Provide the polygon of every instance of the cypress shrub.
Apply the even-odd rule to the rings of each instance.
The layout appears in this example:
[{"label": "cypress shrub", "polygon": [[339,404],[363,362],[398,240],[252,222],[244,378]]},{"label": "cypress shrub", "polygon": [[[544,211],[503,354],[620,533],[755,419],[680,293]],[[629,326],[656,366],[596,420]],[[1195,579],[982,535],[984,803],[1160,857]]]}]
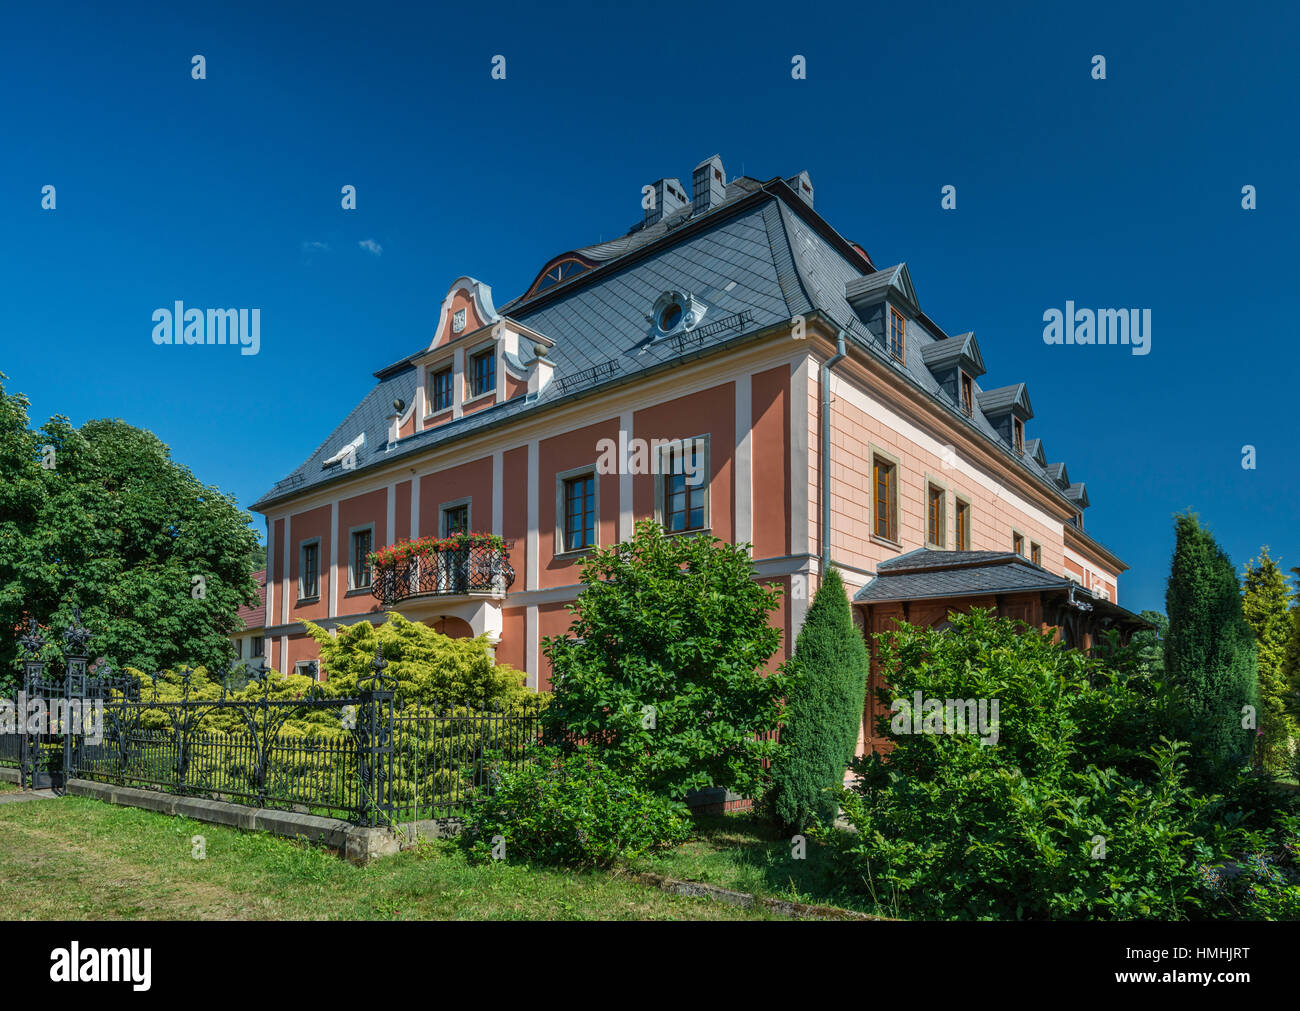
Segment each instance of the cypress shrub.
[{"label": "cypress shrub", "polygon": [[864,640],[852,621],[850,605],[838,570],[830,568],[814,599],[796,643],[793,661],[797,680],[787,699],[787,715],[780,735],[785,757],[773,767],[769,800],[772,813],[782,824],[799,832],[817,820],[829,824],[836,815],[845,771],[854,758],[865,701],[869,658]]},{"label": "cypress shrub", "polygon": [[1259,728],[1262,732],[1263,756],[1264,764],[1270,771],[1287,772],[1291,753],[1291,738],[1296,734],[1296,725],[1289,711],[1289,688],[1284,667],[1288,641],[1291,633],[1290,594],[1281,568],[1270,555],[1267,546],[1262,548],[1260,557],[1246,564],[1243,583],[1243,613],[1255,636],[1258,656]]},{"label": "cypress shrub", "polygon": [[1166,674],[1181,696],[1193,728],[1194,771],[1205,783],[1221,783],[1233,768],[1248,762],[1257,732],[1243,727],[1243,706],[1258,706],[1256,649],[1254,635],[1243,615],[1241,588],[1231,561],[1193,513],[1176,516],[1176,544],[1166,598],[1169,628],[1165,652]]}]

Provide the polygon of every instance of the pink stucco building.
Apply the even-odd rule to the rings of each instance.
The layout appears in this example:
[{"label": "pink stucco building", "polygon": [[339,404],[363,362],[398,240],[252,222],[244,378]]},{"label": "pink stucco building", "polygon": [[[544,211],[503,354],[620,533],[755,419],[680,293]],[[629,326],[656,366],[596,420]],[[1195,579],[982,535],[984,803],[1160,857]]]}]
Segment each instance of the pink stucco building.
[{"label": "pink stucco building", "polygon": [[1023,383],[988,380],[982,350],[972,332],[949,332],[925,313],[905,263],[881,267],[816,213],[811,177],[728,179],[717,156],[697,165],[687,186],[674,177],[654,181],[639,223],[619,239],[561,253],[541,267],[529,288],[499,307],[487,282],[462,276],[446,289],[427,337],[416,336],[310,458],[256,502],[269,531],[265,632],[270,665],[287,671],[318,657],[300,619],[332,626],[383,618],[377,574],[364,561],[372,548],[465,530],[501,536],[507,546],[429,555],[414,569],[384,576],[395,609],[453,635],[487,635],[499,659],[526,671],[532,686],[550,683],[540,638],[565,631],[583,553],[630,536],[634,521],[654,517],[672,531],[706,530],[728,541],[750,543],[758,573],[786,590],[777,620],[789,649],[827,562],[842,568],[863,629],[878,630],[895,617],[938,623],[950,608],[983,604],[1049,627],[1086,646],[1098,627],[1132,628],[1141,623],[1118,605],[1122,560],[1084,531],[1088,494],[1043,448],[1053,413],[1038,421]]}]

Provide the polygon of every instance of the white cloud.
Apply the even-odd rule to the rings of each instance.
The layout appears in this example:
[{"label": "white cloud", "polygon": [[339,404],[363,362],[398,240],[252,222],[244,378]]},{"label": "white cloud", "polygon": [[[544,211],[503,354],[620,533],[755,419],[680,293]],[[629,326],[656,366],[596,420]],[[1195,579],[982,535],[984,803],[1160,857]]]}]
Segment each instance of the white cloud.
[{"label": "white cloud", "polygon": [[382,255],[382,246],[371,238],[360,241],[359,246],[376,256]]},{"label": "white cloud", "polygon": [[301,245],[302,252],[306,253],[321,252],[325,252],[330,250],[330,246],[326,243],[317,241],[304,241]]}]

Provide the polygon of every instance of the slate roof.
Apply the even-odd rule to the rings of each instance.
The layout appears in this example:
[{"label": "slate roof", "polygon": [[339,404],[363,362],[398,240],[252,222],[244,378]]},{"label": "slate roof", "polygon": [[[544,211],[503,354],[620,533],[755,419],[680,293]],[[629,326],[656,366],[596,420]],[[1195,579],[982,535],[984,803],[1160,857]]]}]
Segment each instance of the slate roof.
[{"label": "slate roof", "polygon": [[978,344],[972,331],[943,340],[937,340],[925,346],[922,350],[922,357],[928,367],[935,370],[953,367],[964,361],[968,364],[968,370],[975,379],[986,371]]},{"label": "slate roof", "polygon": [[877,575],[857,592],[853,601],[860,603],[876,603],[896,600],[970,596],[1068,588],[1072,581],[1049,572],[1015,553],[919,549],[877,565]]},{"label": "slate roof", "polygon": [[[364,431],[365,443],[357,452],[354,473],[380,461],[388,461],[441,444],[514,416],[668,364],[814,309],[802,288],[776,200],[771,199],[729,216],[711,210],[712,225],[623,265],[620,257],[602,268],[580,274],[526,301],[513,301],[499,311],[556,341],[547,356],[555,365],[554,379],[537,398],[517,398],[412,436],[387,450],[388,422],[394,398],[411,401],[418,371],[411,362],[424,348],[380,371],[378,384],[305,462],[252,506],[256,509],[331,480],[342,472],[338,464],[325,469],[322,463]],[[656,298],[668,287],[688,290],[709,307],[703,320],[692,334],[652,341],[648,315]],[[584,380],[583,373],[600,367],[612,373]],[[594,283],[576,283],[585,277]]]},{"label": "slate roof", "polygon": [[[685,207],[666,215],[655,223],[648,225],[643,222],[634,225],[625,236],[568,252],[602,263],[617,259],[653,242],[690,221],[694,215],[692,205],[688,203]],[[758,180],[743,176],[735,179],[726,185],[724,199],[713,206],[710,211],[729,205],[762,187]],[[511,308],[523,300],[522,295],[502,307],[502,312],[508,314]],[[567,279],[554,287],[560,287],[571,279]],[[575,273],[574,278],[582,275]]]},{"label": "slate roof", "polygon": [[[572,251],[600,264],[527,298],[521,296],[503,305],[499,311],[555,341],[547,356],[555,365],[554,379],[538,397],[520,397],[417,434],[387,449],[388,420],[396,397],[410,402],[418,373],[411,361],[426,349],[421,346],[376,374],[377,384],[305,462],[252,505],[256,510],[338,478],[344,471],[321,464],[363,432],[366,440],[356,454],[356,470],[423,451],[529,412],[594,392],[716,349],[762,329],[817,310],[845,332],[849,339],[948,409],[957,424],[967,424],[1064,501],[1064,489],[1032,453],[1018,453],[999,436],[981,404],[995,405],[1007,392],[1029,406],[1024,383],[985,393],[977,384],[973,417],[968,418],[926,365],[941,353],[931,348],[940,341],[975,347],[973,334],[950,338],[922,312],[907,326],[905,364],[896,361],[850,303],[865,305],[866,291],[896,287],[915,297],[905,263],[878,271],[779,178],[763,183],[742,176],[727,185],[723,202],[697,214],[689,205],[651,225],[637,224],[622,238]],[[708,306],[705,318],[691,335],[651,341],[648,317],[656,297],[669,288],[688,290]]]},{"label": "slate roof", "polygon": [[1095,596],[1070,579],[1056,575],[1014,553],[981,551],[949,551],[921,548],[882,562],[877,567],[877,575],[855,594],[853,602],[861,604],[891,603],[906,600],[956,598],[1020,592],[1060,591],[1074,588],[1092,608],[1124,624],[1137,628],[1152,628],[1151,624],[1132,612],[1110,601]]},{"label": "slate roof", "polygon": [[853,304],[867,304],[874,298],[882,297],[892,289],[897,291],[913,305],[917,305],[916,294],[905,263],[901,263],[849,281],[845,285],[846,299]]},{"label": "slate roof", "polygon": [[1024,382],[978,393],[976,398],[981,409],[990,416],[1002,415],[1016,407],[1020,407],[1029,417],[1033,418],[1033,411],[1029,400],[1027,386]]}]

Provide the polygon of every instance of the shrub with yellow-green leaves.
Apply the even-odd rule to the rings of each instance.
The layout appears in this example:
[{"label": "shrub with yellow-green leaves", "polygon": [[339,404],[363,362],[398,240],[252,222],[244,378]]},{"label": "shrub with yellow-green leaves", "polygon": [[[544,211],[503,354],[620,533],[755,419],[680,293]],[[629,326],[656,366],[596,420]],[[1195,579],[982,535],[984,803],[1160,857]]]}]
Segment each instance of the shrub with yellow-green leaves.
[{"label": "shrub with yellow-green leaves", "polygon": [[[169,729],[173,726],[166,707],[149,708],[151,703],[174,703],[186,700],[193,705],[214,704],[192,727],[197,730],[230,734],[247,733],[251,728],[245,713],[249,714],[259,729],[264,726],[265,712],[237,706],[223,707],[216,705],[222,698],[222,685],[201,666],[190,671],[187,689],[185,676],[175,671],[164,671],[154,677],[128,666],[125,672],[139,683],[139,699],[143,709],[140,725],[147,729]],[[266,699],[273,702],[290,702],[306,698],[312,693],[319,697],[334,698],[341,695],[334,686],[318,683],[303,675],[278,673],[271,671],[265,683],[252,680],[239,689],[225,692],[225,700],[233,702],[251,702]],[[281,734],[303,737],[343,734],[339,709],[331,707],[311,708],[303,707],[293,711],[282,727]]]},{"label": "shrub with yellow-green leaves", "polygon": [[355,694],[359,681],[371,675],[377,645],[388,664],[384,674],[396,678],[395,705],[399,710],[413,706],[445,708],[458,706],[499,708],[508,712],[535,713],[545,706],[550,693],[535,693],[525,686],[525,673],[493,660],[486,637],[454,639],[391,611],[386,622],[375,626],[366,621],[337,629],[335,635],[310,622],[304,622],[307,632],[319,644],[322,666],[331,685],[342,694]]}]

